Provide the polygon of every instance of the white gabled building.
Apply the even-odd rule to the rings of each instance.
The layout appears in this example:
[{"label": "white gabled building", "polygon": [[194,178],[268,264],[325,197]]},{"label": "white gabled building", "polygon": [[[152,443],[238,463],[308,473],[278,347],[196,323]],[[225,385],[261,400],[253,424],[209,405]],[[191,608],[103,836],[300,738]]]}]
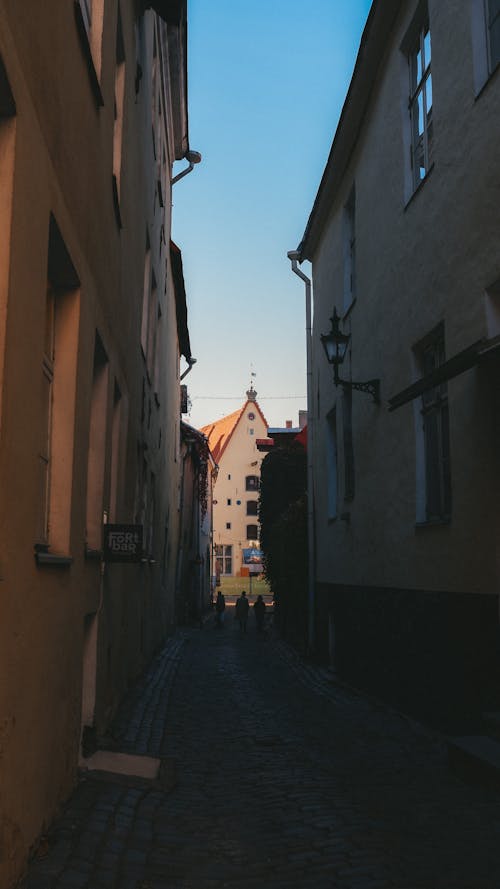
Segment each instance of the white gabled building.
[{"label": "white gabled building", "polygon": [[257,394],[252,385],[247,392],[247,400],[240,409],[201,429],[207,437],[210,450],[219,468],[213,510],[213,536],[216,560],[216,574],[238,577],[241,573],[244,549],[259,547],[258,506],[260,479],[260,467],[264,455],[257,449],[257,441],[266,438],[268,425],[257,401]]}]

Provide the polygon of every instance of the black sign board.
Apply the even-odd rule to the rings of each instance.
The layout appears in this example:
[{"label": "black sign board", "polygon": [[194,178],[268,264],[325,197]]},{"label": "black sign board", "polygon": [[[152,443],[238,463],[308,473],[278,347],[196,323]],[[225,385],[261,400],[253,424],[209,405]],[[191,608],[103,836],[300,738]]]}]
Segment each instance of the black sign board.
[{"label": "black sign board", "polygon": [[103,543],[104,561],[109,562],[137,562],[141,561],[143,554],[143,525],[121,524],[106,524],[104,527],[104,538]]}]

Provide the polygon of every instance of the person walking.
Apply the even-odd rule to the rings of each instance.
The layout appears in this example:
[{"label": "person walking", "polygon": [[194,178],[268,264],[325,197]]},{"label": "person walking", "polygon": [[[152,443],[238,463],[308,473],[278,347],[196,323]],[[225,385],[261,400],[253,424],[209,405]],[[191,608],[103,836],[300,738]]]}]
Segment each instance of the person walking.
[{"label": "person walking", "polygon": [[253,606],[257,629],[258,632],[262,632],[264,627],[265,614],[266,610],[266,605],[261,595],[259,594]]},{"label": "person walking", "polygon": [[221,590],[218,590],[215,606],[216,616],[216,627],[222,627],[224,622],[225,602],[225,598]]},{"label": "person walking", "polygon": [[240,629],[241,633],[246,633],[247,629],[247,623],[249,607],[249,603],[246,597],[246,592],[242,590],[241,596],[237,599],[235,609],[235,615],[240,625]]}]

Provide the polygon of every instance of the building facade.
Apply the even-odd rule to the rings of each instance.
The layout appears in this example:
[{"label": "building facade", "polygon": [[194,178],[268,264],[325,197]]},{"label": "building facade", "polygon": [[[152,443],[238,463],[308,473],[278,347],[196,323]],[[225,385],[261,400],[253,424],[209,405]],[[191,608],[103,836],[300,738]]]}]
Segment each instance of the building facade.
[{"label": "building facade", "polygon": [[[313,362],[313,403],[309,405],[309,424],[313,423],[317,622],[317,645],[331,656],[344,675],[430,717],[471,718],[497,700],[500,675],[498,656],[500,401],[500,220],[497,197],[500,181],[496,147],[500,134],[499,15],[494,2],[386,0],[372,4],[343,111],[299,253],[312,262],[314,293]],[[337,342],[328,362],[323,347]]]},{"label": "building facade", "polygon": [[181,455],[182,467],[179,506],[180,524],[179,545],[177,555],[176,586],[176,608],[177,618],[180,623],[198,622],[212,601],[212,506],[214,494],[214,486],[217,476],[217,468],[208,446],[208,442],[204,434],[182,421],[181,428]]},{"label": "building facade", "polygon": [[[175,624],[175,581],[180,473],[180,403],[178,309],[169,254],[172,164],[189,151],[186,88],[186,3],[145,4],[127,0],[57,0],[49,6],[0,0],[0,253],[0,676],[0,887],[10,887],[22,871],[27,856],[73,786],[81,753],[90,750],[108,725],[120,698]],[[110,523],[138,526],[144,531],[140,560],[132,564],[103,562],[103,526]]]},{"label": "building facade", "polygon": [[217,485],[213,507],[213,539],[215,550],[216,576],[239,576],[245,572],[243,550],[259,550],[258,504],[260,480],[260,467],[263,457],[257,446],[258,440],[267,437],[267,422],[257,402],[257,394],[252,385],[247,392],[247,400],[239,410],[201,429],[206,436],[214,459],[218,467]]}]

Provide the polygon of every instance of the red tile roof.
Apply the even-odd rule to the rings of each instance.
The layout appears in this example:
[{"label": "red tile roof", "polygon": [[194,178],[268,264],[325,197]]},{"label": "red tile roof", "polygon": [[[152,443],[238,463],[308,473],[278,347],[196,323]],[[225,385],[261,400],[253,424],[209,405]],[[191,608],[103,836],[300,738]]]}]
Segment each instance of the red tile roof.
[{"label": "red tile roof", "polygon": [[246,409],[250,406],[256,409],[260,415],[267,428],[267,422],[257,402],[253,401],[247,400],[241,408],[230,414],[211,424],[201,427],[200,431],[208,438],[209,447],[217,464],[226,449],[237,426]]}]

